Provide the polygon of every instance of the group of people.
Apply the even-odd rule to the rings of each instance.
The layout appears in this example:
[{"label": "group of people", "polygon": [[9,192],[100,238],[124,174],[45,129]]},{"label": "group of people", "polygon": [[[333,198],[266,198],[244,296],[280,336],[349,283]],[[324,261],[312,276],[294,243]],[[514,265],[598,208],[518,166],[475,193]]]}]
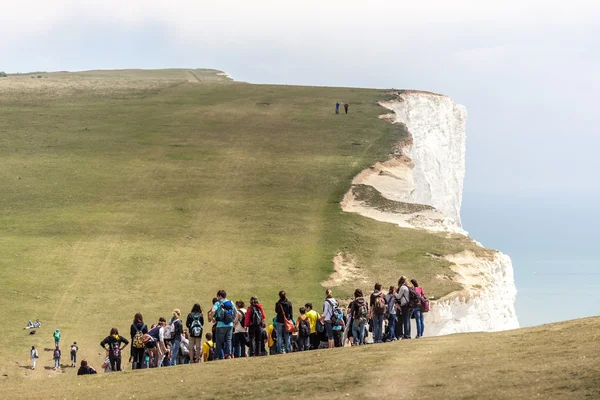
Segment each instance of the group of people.
[{"label": "group of people", "polygon": [[[335,107],[335,113],[338,114],[340,113],[340,105],[339,101],[337,101]],[[345,103],[344,106],[345,114],[348,114],[349,104]]]},{"label": "group of people", "polygon": [[[131,344],[129,358],[133,369],[150,368],[234,358],[262,356],[328,348],[342,347],[348,342],[353,346],[392,341],[411,338],[411,318],[416,321],[417,338],[422,337],[424,332],[423,313],[429,311],[429,301],[416,280],[409,281],[402,275],[397,287],[391,286],[386,294],[378,282],[367,300],[361,289],[356,289],[353,298],[340,304],[334,297],[331,289],[326,290],[321,314],[314,310],[311,302],[299,307],[297,315],[284,290],[279,292],[279,299],[275,305],[273,318],[269,320],[263,307],[256,296],[251,297],[248,307],[242,299],[234,302],[228,299],[226,290],[219,290],[206,317],[200,304],[194,304],[184,320],[179,309],[174,309],[169,321],[162,317],[148,327],[141,313],[135,314],[129,333],[129,339],[120,334],[118,328],[112,328],[108,336],[101,341],[100,345],[106,352],[106,358],[102,366],[106,372],[122,370],[122,355],[126,347]],[[83,360],[78,374],[91,374],[97,372]],[[74,342],[75,352],[71,346],[72,364],[76,363],[77,346]],[[59,352],[60,333],[58,329],[55,333],[55,345]],[[205,323],[212,323],[211,332],[205,332]],[[367,339],[372,331],[372,341]]]}]

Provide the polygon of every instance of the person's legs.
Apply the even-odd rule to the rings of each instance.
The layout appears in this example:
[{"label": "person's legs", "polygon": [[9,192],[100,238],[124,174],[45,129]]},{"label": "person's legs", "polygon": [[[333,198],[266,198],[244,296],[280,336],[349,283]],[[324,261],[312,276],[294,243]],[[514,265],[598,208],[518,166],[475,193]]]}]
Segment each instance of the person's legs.
[{"label": "person's legs", "polygon": [[420,325],[421,329],[420,336],[422,337],[424,334],[424,313],[422,312],[420,312]]},{"label": "person's legs", "polygon": [[227,358],[231,358],[232,352],[232,339],[233,327],[228,327],[223,329],[225,329],[225,337],[224,352],[224,356],[227,360]]},{"label": "person's legs", "polygon": [[353,345],[359,345],[360,343],[361,336],[360,335],[359,329],[360,325],[360,321],[356,319],[355,318],[352,322]]},{"label": "person's legs", "polygon": [[215,354],[215,358],[218,359],[223,359],[224,343],[224,335],[225,333],[224,328],[216,328],[216,339]]},{"label": "person's legs", "polygon": [[359,330],[360,340],[359,344],[362,345],[366,344],[365,343],[366,329],[366,321],[363,321],[359,323]]},{"label": "person's legs", "polygon": [[276,322],[276,326],[277,338],[276,344],[277,354],[282,354],[283,340],[283,331],[284,331],[283,327],[283,323]]},{"label": "person's legs", "polygon": [[36,363],[37,359],[35,358],[33,358],[32,361],[32,369],[35,369],[36,365]]},{"label": "person's legs", "polygon": [[232,352],[235,358],[237,358],[241,357],[240,341],[239,343],[240,338],[239,333],[234,333],[232,337],[232,342],[233,352]]},{"label": "person's legs", "polygon": [[289,354],[290,352],[291,354],[291,334],[284,329],[283,336],[284,340],[285,352]]},{"label": "person's legs", "polygon": [[173,340],[172,352],[171,354],[170,365],[173,366],[177,365],[177,363],[179,352],[180,344],[180,340]]},{"label": "person's legs", "polygon": [[410,308],[407,305],[402,307],[403,331],[403,338],[408,339],[412,338],[411,337],[411,326],[410,322],[411,312]]},{"label": "person's legs", "polygon": [[373,338],[375,343],[381,343],[383,334],[382,330],[383,328],[383,315],[378,315],[374,314],[372,319],[373,323]]},{"label": "person's legs", "polygon": [[396,339],[400,340],[403,336],[404,329],[403,328],[403,319],[402,314],[398,314],[397,312],[397,317],[395,331]]},{"label": "person's legs", "polygon": [[421,317],[421,312],[419,308],[415,308],[413,311],[413,314],[415,318],[417,332],[417,336],[415,337],[419,338],[422,336]]},{"label": "person's legs", "polygon": [[319,345],[319,340],[318,335],[315,331],[315,333],[311,333],[309,337],[310,345],[310,350],[314,350],[318,349]]},{"label": "person's legs", "polygon": [[389,330],[388,339],[389,341],[397,339],[396,338],[395,330],[396,324],[396,314],[390,314],[389,318],[388,319],[388,324]]},{"label": "person's legs", "polygon": [[328,348],[334,348],[335,346],[334,340],[333,327],[331,321],[325,321],[325,327],[328,340]]}]

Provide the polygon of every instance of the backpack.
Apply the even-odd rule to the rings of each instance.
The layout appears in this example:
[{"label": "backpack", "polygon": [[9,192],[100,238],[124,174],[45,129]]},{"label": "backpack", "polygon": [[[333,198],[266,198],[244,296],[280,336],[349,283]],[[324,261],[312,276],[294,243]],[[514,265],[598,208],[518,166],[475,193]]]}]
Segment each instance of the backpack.
[{"label": "backpack", "polygon": [[409,292],[408,305],[409,309],[411,309],[420,308],[421,304],[421,298],[420,294],[415,291],[413,287],[408,287]]},{"label": "backpack", "polygon": [[221,301],[221,306],[219,308],[219,316],[216,320],[224,323],[227,324],[233,323],[235,319],[234,307],[233,303],[229,300],[226,301],[222,302]]},{"label": "backpack", "polygon": [[385,298],[384,298],[382,293],[376,297],[374,302],[373,309],[374,314],[379,315],[384,315],[386,311],[386,307],[387,309]]},{"label": "backpack", "polygon": [[257,306],[251,306],[250,311],[251,312],[250,317],[250,325],[253,326],[262,326],[263,320],[262,314],[260,308]]},{"label": "backpack", "polygon": [[430,303],[427,297],[423,296],[422,295],[421,306],[420,308],[421,312],[429,312],[430,308]]},{"label": "backpack", "polygon": [[304,338],[310,336],[310,323],[308,319],[309,318],[304,318],[304,320],[301,316],[299,319],[299,336]]},{"label": "backpack", "polygon": [[246,315],[244,311],[238,310],[239,315],[242,316],[238,319],[238,323],[240,324],[242,328],[245,328],[245,317]]},{"label": "backpack", "polygon": [[146,326],[147,325],[143,325],[141,329],[137,329],[139,328],[134,324],[134,329],[135,327],[136,332],[132,340],[132,346],[135,348],[140,349],[144,348],[143,335],[142,331]]},{"label": "backpack", "polygon": [[165,340],[169,340],[173,339],[175,334],[175,330],[174,321],[172,321],[163,328],[163,336]]},{"label": "backpack", "polygon": [[193,314],[192,317],[192,322],[190,325],[190,336],[196,338],[201,338],[202,336],[202,324],[200,321],[200,314]]},{"label": "backpack", "polygon": [[366,321],[368,317],[368,307],[364,298],[360,298],[355,300],[355,312],[353,316],[353,317],[361,322]]},{"label": "backpack", "polygon": [[331,306],[332,308],[331,322],[334,327],[342,324],[343,316],[343,312],[336,303],[332,302],[334,301],[327,300]]},{"label": "backpack", "polygon": [[215,358],[215,348],[216,344],[214,341],[211,347],[209,344],[209,352],[208,354],[207,361],[213,361]]},{"label": "backpack", "polygon": [[53,353],[53,357],[54,359],[58,359],[61,357],[61,353],[60,350],[55,349]]}]

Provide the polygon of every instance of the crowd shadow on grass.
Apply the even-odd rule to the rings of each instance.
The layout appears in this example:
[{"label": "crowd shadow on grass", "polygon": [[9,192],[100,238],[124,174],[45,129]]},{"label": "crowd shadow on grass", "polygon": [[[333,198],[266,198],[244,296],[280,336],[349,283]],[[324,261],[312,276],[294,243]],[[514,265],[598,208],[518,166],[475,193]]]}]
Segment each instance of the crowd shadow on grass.
[{"label": "crowd shadow on grass", "polygon": [[[70,365],[60,364],[60,366],[59,370],[62,372],[64,372],[65,369],[72,369],[72,367]],[[44,366],[44,369],[47,370],[54,370],[54,367],[52,366]]]},{"label": "crowd shadow on grass", "polygon": [[54,351],[54,348],[44,348],[43,350],[47,352],[51,352]]}]

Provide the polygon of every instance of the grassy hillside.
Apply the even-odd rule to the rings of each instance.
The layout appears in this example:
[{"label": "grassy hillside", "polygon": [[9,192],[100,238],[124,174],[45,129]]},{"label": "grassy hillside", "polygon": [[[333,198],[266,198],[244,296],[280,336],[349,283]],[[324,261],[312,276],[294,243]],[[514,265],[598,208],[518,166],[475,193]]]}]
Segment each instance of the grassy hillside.
[{"label": "grassy hillside", "polygon": [[[245,299],[258,294],[270,313],[278,290],[286,289],[296,308],[308,300],[320,304],[323,289],[320,285],[333,270],[332,259],[339,251],[353,256],[363,277],[357,282],[347,282],[334,293],[342,297],[359,284],[367,290],[375,280],[392,285],[401,274],[419,278],[430,295],[440,297],[458,288],[456,284],[435,277],[450,273],[448,263],[426,254],[448,254],[475,247],[466,240],[399,228],[342,212],[338,204],[356,172],[386,157],[393,145],[406,133],[376,117],[386,111],[375,103],[386,94],[379,90],[235,84],[211,71],[194,71],[204,82],[190,82],[188,70],[124,71],[49,74],[48,78],[7,77],[0,80],[0,316],[9,326],[0,337],[0,372],[12,377],[23,373],[16,363],[24,360],[31,345],[48,348],[54,328],[62,329],[64,342],[79,341],[82,356],[98,364],[98,343],[113,325],[126,331],[135,312],[141,311],[150,323],[177,307],[187,312],[197,300],[205,307],[219,288],[225,288],[233,299]],[[41,319],[44,325],[33,338],[20,329],[28,319]],[[350,115],[334,115],[335,100],[350,103]],[[42,369],[31,376],[47,376]]]},{"label": "grassy hillside", "polygon": [[0,382],[0,388],[11,392],[13,398],[37,398],[53,396],[59,398],[102,398],[107,397],[157,399],[166,398],[196,398],[207,399],[243,397],[252,398],[275,398],[279,397],[329,399],[363,398],[368,399],[392,398],[399,399],[528,399],[532,398],[553,399],[600,399],[600,342],[597,337],[600,329],[600,318],[590,318],[537,327],[494,333],[464,334],[352,348],[338,349],[250,359],[243,359],[141,371],[78,377],[74,373],[45,381],[42,386],[25,379]]}]

